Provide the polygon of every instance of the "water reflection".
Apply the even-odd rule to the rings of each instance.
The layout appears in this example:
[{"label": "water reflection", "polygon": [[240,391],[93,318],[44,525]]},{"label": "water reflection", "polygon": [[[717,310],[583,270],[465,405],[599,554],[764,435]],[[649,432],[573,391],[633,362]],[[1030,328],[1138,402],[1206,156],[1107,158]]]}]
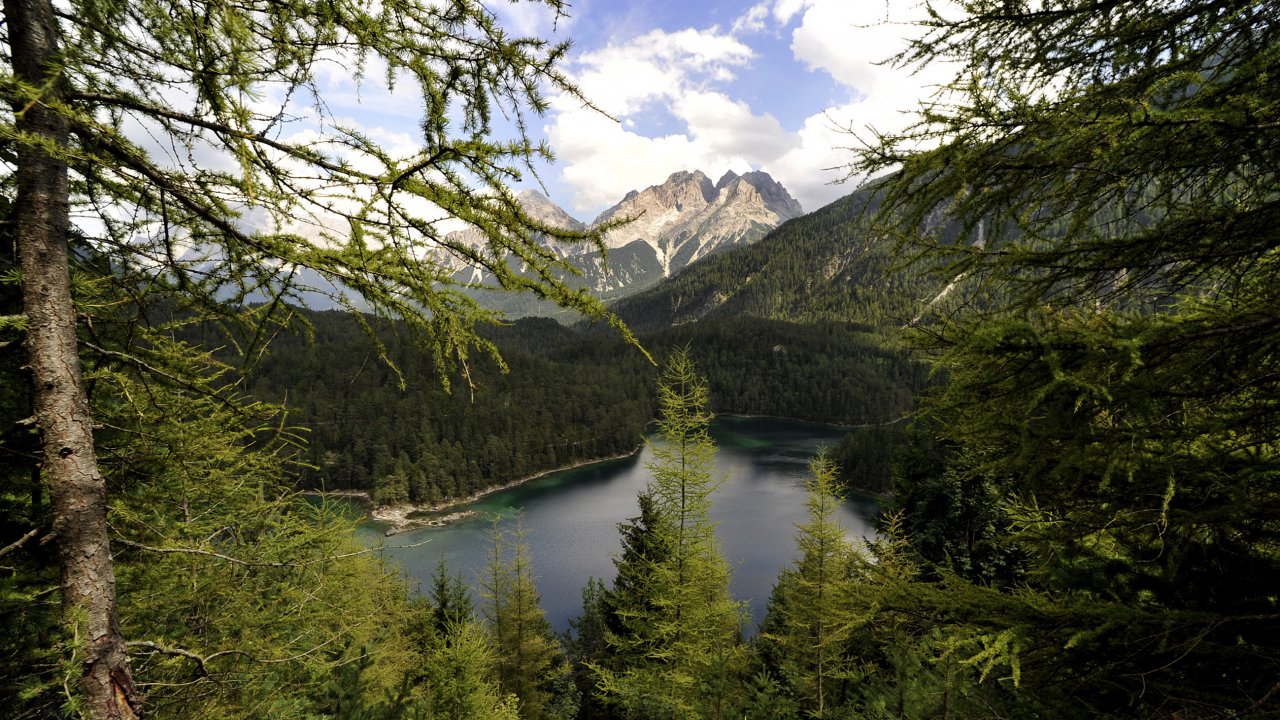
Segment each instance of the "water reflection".
[{"label": "water reflection", "polygon": [[[481,516],[440,529],[425,529],[392,537],[387,544],[404,545],[430,540],[423,546],[385,551],[411,579],[427,583],[442,555],[454,571],[462,571],[475,588],[475,574],[485,566],[492,517],[509,524],[521,512],[543,603],[553,627],[561,631],[580,610],[582,586],[591,575],[610,580],[614,573],[611,556],[620,551],[617,524],[637,515],[636,495],[651,477],[643,465],[651,459],[647,448],[640,455],[562,472],[487,497],[471,506]],[[747,602],[753,625],[762,617],[777,573],[795,559],[795,525],[806,521],[804,483],[808,476],[808,463],[820,447],[836,443],[844,432],[832,426],[768,418],[722,417],[713,422],[712,434],[719,446],[717,465],[724,482],[714,495],[712,515],[723,550],[734,569],[731,587],[734,596]],[[868,520],[876,508],[871,500],[846,502],[838,519],[853,538],[873,534]],[[360,532],[370,542],[381,541],[382,529],[368,524]]]}]

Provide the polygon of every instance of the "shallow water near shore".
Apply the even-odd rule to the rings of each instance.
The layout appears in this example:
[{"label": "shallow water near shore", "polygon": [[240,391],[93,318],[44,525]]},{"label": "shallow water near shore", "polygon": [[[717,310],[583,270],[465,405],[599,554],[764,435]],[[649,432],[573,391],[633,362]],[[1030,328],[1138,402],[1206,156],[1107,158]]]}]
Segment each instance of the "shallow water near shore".
[{"label": "shallow water near shore", "polygon": [[[510,528],[521,515],[543,604],[553,628],[564,630],[581,609],[581,589],[590,576],[611,580],[614,574],[612,557],[621,550],[617,525],[638,514],[636,496],[651,477],[645,465],[653,456],[647,447],[636,455],[555,473],[491,495],[459,509],[475,510],[477,515],[440,528],[424,528],[384,538],[385,526],[365,521],[357,531],[363,542],[388,545],[383,552],[412,580],[426,585],[442,556],[453,572],[461,571],[473,588],[473,597],[479,604],[477,574],[485,568],[493,522]],[[724,416],[713,421],[711,432],[718,445],[717,468],[723,482],[713,496],[712,516],[724,554],[733,567],[731,590],[736,599],[748,601],[748,633],[763,616],[777,573],[795,560],[795,526],[806,521],[804,482],[809,478],[808,464],[821,447],[836,444],[846,430],[835,426],[771,418]],[[877,508],[873,498],[853,497],[846,501],[837,516],[851,539],[872,535],[871,519]],[[414,548],[396,547],[425,542]]]}]

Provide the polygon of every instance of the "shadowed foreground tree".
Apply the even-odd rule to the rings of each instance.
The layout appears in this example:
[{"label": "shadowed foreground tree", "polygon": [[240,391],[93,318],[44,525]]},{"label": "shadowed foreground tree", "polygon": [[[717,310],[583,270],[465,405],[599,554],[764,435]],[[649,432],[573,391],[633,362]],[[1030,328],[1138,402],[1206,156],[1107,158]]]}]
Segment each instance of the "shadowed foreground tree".
[{"label": "shadowed foreground tree", "polygon": [[[922,38],[900,60],[910,63],[956,60],[958,79],[903,134],[875,138],[858,158],[858,172],[898,169],[881,182],[882,203],[871,220],[907,241],[915,256],[954,288],[920,327],[950,381],[926,409],[952,447],[946,471],[952,488],[981,487],[1000,503],[978,534],[993,549],[1019,561],[1017,590],[1000,591],[948,576],[948,557],[927,557],[949,589],[931,610],[917,604],[934,592],[926,586],[903,596],[903,613],[934,612],[954,638],[985,638],[984,658],[1014,671],[1003,679],[983,674],[986,696],[996,708],[1002,685],[1022,707],[1013,714],[1049,713],[1057,717],[1274,717],[1280,700],[1280,556],[1278,552],[1280,383],[1275,350],[1280,341],[1276,248],[1280,223],[1280,87],[1273,75],[1280,58],[1280,7],[1273,3],[1056,0],[1042,3],[975,0],[936,10]],[[947,235],[920,235],[940,210],[954,222]],[[933,548],[966,547],[967,537],[933,538]]]},{"label": "shadowed foreground tree", "polygon": [[[358,298],[375,313],[407,320],[444,369],[465,368],[471,350],[493,351],[471,329],[488,316],[455,287],[445,258],[489,269],[504,289],[530,291],[595,317],[604,315],[596,301],[559,280],[565,268],[533,241],[534,234],[599,243],[599,234],[570,233],[543,225],[524,213],[504,185],[532,171],[531,161],[549,155],[524,135],[527,116],[545,110],[544,89],[578,94],[556,67],[567,46],[508,36],[480,2],[397,0],[371,5],[295,2],[52,2],[48,0],[6,0],[0,89],[10,111],[0,117],[21,283],[25,337],[42,448],[41,471],[52,500],[52,530],[59,548],[65,615],[83,646],[80,690],[88,717],[139,717],[144,704],[132,680],[118,619],[108,524],[108,491],[94,448],[94,425],[82,376],[70,264],[87,253],[99,256],[117,286],[115,311],[123,326],[152,319],[147,308],[163,300],[168,312],[190,321],[216,320],[241,329],[228,334],[247,361],[258,354],[275,326],[292,321],[284,301],[304,301],[309,289],[329,292],[353,309]],[[408,89],[422,102],[420,148],[402,156],[328,115],[317,76],[335,67]],[[476,248],[446,239],[436,222],[448,215],[481,229],[488,243]],[[116,359],[146,374],[145,351],[126,342]],[[493,113],[502,113],[514,127],[511,141],[490,140]],[[85,247],[68,252],[73,228]],[[564,9],[562,0],[545,0],[555,13]]]}]

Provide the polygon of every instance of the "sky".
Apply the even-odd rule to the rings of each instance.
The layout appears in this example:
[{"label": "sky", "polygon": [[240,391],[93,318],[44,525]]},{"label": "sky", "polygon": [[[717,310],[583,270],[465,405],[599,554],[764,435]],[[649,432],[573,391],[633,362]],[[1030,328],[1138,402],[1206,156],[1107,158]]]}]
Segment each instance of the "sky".
[{"label": "sky", "polygon": [[[554,164],[538,168],[541,183],[528,177],[518,187],[538,188],[580,220],[590,221],[630,191],[661,183],[673,172],[700,170],[715,180],[727,171],[764,170],[780,181],[809,212],[853,191],[856,183],[839,184],[857,142],[850,129],[866,135],[868,127],[891,131],[902,128],[920,100],[947,79],[939,66],[915,71],[883,63],[907,45],[903,37],[920,32],[911,21],[924,14],[919,0],[572,0],[568,18],[558,18],[541,3],[488,0],[509,33],[572,41],[572,49],[562,68],[603,114],[574,99],[553,94],[549,111],[530,125],[535,139],[546,139],[557,159]],[[346,116],[389,147],[413,147],[421,106],[368,86],[354,86],[346,68],[334,67],[322,82],[327,105],[338,116]]]},{"label": "sky", "polygon": [[575,0],[568,19],[553,24],[553,14],[535,3],[500,3],[491,6],[513,31],[574,42],[566,69],[589,98],[614,119],[565,98],[556,98],[538,130],[550,143],[558,162],[541,173],[551,197],[580,219],[590,220],[629,191],[660,183],[677,170],[701,170],[715,180],[726,171],[764,170],[780,181],[810,212],[854,190],[851,184],[833,184],[847,174],[841,167],[852,157],[847,148],[857,143],[849,128],[864,134],[869,126],[885,130],[901,129],[919,100],[945,79],[935,67],[917,73],[883,62],[905,47],[904,36],[919,32],[911,21],[924,13],[917,1],[905,0]]}]

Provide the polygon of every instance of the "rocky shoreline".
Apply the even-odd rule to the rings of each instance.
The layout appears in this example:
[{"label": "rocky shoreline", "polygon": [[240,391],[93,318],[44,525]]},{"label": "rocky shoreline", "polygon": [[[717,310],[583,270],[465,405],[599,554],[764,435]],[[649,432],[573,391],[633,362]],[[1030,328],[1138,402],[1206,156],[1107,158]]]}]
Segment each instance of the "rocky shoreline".
[{"label": "rocky shoreline", "polygon": [[433,504],[407,504],[374,506],[370,494],[365,491],[328,491],[314,494],[336,497],[346,497],[360,500],[370,507],[370,518],[376,521],[388,525],[385,534],[389,536],[413,530],[430,527],[443,527],[460,520],[474,517],[478,514],[475,510],[463,509],[445,513],[450,509],[471,504],[491,494],[510,489],[545,476],[603,462],[621,459],[635,455],[644,447],[642,443],[630,452],[608,457],[592,459],[552,469],[478,491],[464,498]]}]

